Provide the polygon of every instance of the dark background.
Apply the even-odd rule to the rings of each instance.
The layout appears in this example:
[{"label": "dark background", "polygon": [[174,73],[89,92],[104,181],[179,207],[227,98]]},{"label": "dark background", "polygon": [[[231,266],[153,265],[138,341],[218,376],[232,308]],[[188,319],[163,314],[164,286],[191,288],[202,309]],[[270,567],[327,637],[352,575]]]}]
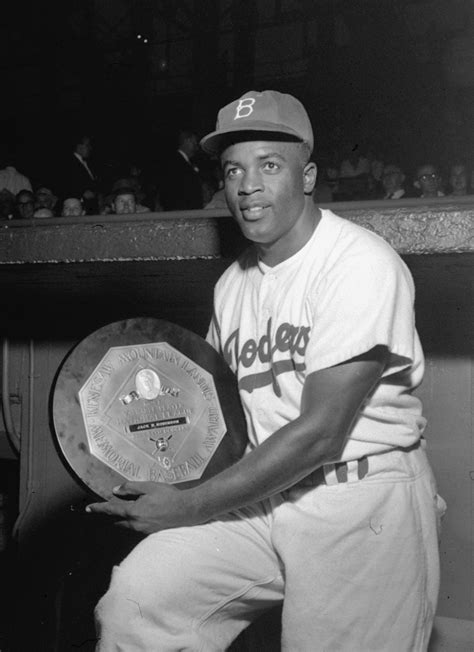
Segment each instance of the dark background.
[{"label": "dark background", "polygon": [[[18,169],[38,184],[53,185],[61,155],[70,148],[70,134],[85,131],[94,135],[94,164],[105,178],[118,163],[137,160],[147,169],[158,173],[166,152],[174,145],[175,131],[181,126],[193,126],[201,135],[213,128],[216,112],[223,103],[250,89],[272,88],[296,94],[305,104],[313,121],[316,137],[316,159],[330,162],[348,147],[369,144],[383,160],[401,163],[407,172],[428,159],[448,167],[457,157],[471,162],[474,140],[471,126],[474,101],[474,14],[472,0],[221,0],[53,0],[35,3],[18,0],[3,7],[0,46],[3,91],[0,112],[2,142],[12,145]],[[296,27],[301,35],[288,45],[274,36]],[[284,63],[295,59],[294,69]]]}]

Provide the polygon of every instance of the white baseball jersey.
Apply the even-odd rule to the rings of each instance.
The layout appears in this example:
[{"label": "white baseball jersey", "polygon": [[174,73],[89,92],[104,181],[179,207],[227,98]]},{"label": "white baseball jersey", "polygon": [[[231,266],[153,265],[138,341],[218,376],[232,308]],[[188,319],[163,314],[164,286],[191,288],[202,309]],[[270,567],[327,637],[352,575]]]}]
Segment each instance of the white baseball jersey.
[{"label": "white baseball jersey", "polygon": [[411,392],[422,380],[424,360],[414,321],[414,284],[409,270],[394,250],[379,236],[334,214],[329,210],[322,210],[322,217],[310,240],[296,254],[271,268],[259,261],[255,249],[250,248],[225,271],[215,287],[214,316],[209,329],[208,340],[224,357],[237,376],[240,395],[246,417],[251,446],[256,446],[279,429],[299,416],[303,385],[308,374],[344,362],[379,345],[386,345],[391,355],[380,382],[364,402],[353,426],[341,459],[347,461],[400,446],[407,447],[418,441],[426,423],[421,414],[421,403]]}]

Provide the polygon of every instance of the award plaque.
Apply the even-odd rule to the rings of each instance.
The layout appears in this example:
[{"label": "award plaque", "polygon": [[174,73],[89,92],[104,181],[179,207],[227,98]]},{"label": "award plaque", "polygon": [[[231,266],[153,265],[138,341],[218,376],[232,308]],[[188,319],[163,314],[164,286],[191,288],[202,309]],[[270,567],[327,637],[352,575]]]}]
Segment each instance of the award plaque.
[{"label": "award plaque", "polygon": [[181,487],[189,487],[210,477],[241,458],[247,444],[246,427],[234,375],[216,351],[198,335],[165,321],[147,318],[136,318],[110,324],[89,335],[75,347],[62,364],[55,385],[53,399],[53,420],[58,443],[68,465],[91,490],[106,499],[110,498],[114,487],[128,480],[164,482]]}]

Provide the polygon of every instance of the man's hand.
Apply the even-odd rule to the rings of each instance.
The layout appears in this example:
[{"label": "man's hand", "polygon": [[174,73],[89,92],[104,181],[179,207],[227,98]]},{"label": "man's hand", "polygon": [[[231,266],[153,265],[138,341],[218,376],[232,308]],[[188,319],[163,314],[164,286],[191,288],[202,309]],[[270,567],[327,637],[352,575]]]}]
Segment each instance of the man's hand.
[{"label": "man's hand", "polygon": [[112,490],[116,497],[106,502],[90,504],[86,508],[86,512],[109,515],[116,518],[116,524],[145,534],[149,534],[165,529],[193,525],[204,522],[205,518],[198,518],[194,505],[190,499],[192,492],[188,490],[179,490],[174,487],[164,483],[146,482],[127,482]]}]

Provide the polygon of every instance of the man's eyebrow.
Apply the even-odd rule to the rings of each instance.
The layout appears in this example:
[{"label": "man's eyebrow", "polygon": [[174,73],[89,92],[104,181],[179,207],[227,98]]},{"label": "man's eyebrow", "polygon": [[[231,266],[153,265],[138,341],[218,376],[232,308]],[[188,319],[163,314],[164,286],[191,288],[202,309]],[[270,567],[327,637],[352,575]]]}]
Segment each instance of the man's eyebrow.
[{"label": "man's eyebrow", "polygon": [[240,164],[236,161],[230,160],[225,160],[221,162],[222,168],[226,167],[228,165],[234,166],[238,166]]},{"label": "man's eyebrow", "polygon": [[259,160],[264,161],[271,158],[276,158],[282,161],[286,161],[286,157],[278,152],[269,152],[269,153],[258,156]]},{"label": "man's eyebrow", "polygon": [[[281,154],[277,152],[270,152],[261,155],[257,157],[260,161],[264,161],[272,158],[276,158],[282,161],[286,161],[286,158]],[[221,163],[223,168],[229,165],[235,166],[239,166],[241,164],[237,161],[230,160],[226,160]]]}]

